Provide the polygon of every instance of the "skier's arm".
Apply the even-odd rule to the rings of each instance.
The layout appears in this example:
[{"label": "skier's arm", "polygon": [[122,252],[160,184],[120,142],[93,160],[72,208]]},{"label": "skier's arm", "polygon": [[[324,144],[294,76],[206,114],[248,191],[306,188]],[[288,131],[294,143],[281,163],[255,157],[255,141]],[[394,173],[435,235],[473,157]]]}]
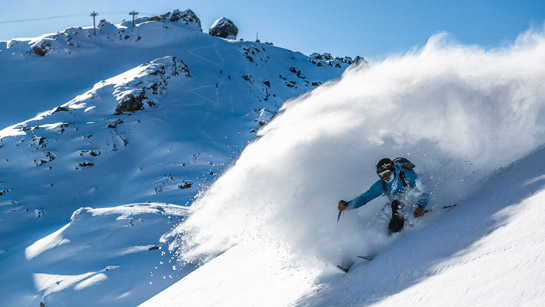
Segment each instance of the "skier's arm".
[{"label": "skier's arm", "polygon": [[376,183],[371,186],[369,190],[359,196],[348,202],[348,209],[356,209],[366,204],[372,200],[382,195],[383,191],[382,190],[382,184],[380,179]]},{"label": "skier's arm", "polygon": [[[418,176],[414,171],[410,170],[405,170],[404,172],[405,176],[408,181],[411,188],[416,188],[417,184]],[[428,191],[424,188],[423,187],[422,192],[422,193],[418,202],[418,203],[422,208],[426,207],[428,203],[429,195]]]}]

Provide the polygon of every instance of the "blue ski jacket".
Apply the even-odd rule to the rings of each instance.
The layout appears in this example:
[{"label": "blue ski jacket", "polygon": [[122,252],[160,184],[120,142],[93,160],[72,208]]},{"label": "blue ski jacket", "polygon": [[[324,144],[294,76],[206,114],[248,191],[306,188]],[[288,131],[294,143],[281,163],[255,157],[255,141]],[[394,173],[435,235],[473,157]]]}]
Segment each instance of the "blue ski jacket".
[{"label": "blue ski jacket", "polygon": [[[406,169],[403,170],[405,177],[408,182],[408,186],[405,187],[400,176],[400,172],[402,167],[401,164],[395,164],[396,171],[393,179],[389,182],[384,182],[388,191],[388,196],[390,201],[393,201],[402,197],[405,192],[409,189],[415,188],[418,177],[414,171]],[[382,179],[379,179],[365,192],[352,200],[348,202],[348,209],[356,209],[363,206],[372,200],[382,195],[383,195],[383,186]],[[423,191],[417,203],[423,208],[427,207],[429,194],[425,191]]]}]

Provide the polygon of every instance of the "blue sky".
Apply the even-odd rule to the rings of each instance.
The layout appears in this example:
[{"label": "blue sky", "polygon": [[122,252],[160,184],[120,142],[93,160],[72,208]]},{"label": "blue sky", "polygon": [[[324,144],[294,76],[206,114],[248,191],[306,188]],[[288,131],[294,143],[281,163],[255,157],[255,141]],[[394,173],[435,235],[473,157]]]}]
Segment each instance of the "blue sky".
[{"label": "blue sky", "polygon": [[3,3],[0,12],[0,41],[16,37],[31,37],[59,31],[71,26],[92,26],[92,18],[88,15],[94,10],[100,14],[98,18],[104,18],[115,23],[131,18],[127,13],[134,9],[144,16],[161,14],[174,9],[192,9],[200,17],[205,32],[218,17],[224,16],[233,20],[239,28],[239,38],[254,40],[258,31],[260,40],[272,42],[276,45],[309,54],[313,52],[329,52],[335,56],[363,56],[367,58],[379,58],[391,53],[403,52],[415,47],[423,46],[431,35],[445,30],[457,40],[465,44],[477,44],[487,48],[499,46],[511,42],[521,33],[533,27],[542,29],[545,19],[545,1],[541,0],[485,0],[457,0],[371,1],[277,0],[273,1],[245,0],[187,0],[183,1],[161,0],[148,1],[132,0],[56,1],[20,0]]}]

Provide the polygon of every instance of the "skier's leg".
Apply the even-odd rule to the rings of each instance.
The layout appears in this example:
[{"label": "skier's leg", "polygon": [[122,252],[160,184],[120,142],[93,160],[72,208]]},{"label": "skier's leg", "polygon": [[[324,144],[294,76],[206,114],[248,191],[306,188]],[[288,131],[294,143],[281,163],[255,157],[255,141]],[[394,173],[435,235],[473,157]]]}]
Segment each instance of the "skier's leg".
[{"label": "skier's leg", "polygon": [[392,216],[388,226],[389,233],[391,233],[400,232],[403,228],[404,224],[404,220],[403,218],[399,216],[399,212],[398,211],[403,208],[404,204],[398,200],[394,200],[391,205],[392,211]]}]

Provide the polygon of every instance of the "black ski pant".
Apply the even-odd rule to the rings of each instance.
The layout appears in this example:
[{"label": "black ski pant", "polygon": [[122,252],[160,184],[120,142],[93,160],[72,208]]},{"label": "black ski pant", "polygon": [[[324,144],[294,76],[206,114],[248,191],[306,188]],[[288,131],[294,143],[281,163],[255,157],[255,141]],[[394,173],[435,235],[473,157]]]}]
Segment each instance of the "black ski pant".
[{"label": "black ski pant", "polygon": [[403,208],[404,204],[398,200],[394,200],[391,204],[392,212],[392,216],[388,226],[388,229],[389,233],[394,233],[399,232],[403,229],[404,223],[405,222],[404,218],[399,216],[399,210]]}]

